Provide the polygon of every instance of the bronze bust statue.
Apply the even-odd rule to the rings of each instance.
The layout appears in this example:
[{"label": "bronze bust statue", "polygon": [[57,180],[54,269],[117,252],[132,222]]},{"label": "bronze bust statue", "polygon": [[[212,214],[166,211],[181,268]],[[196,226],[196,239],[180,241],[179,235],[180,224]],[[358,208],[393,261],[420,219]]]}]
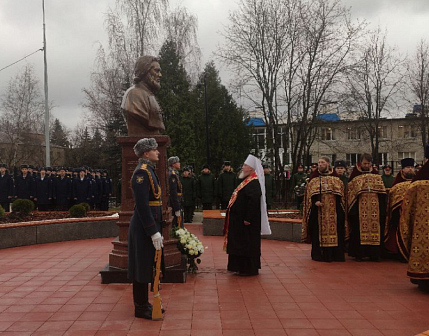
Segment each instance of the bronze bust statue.
[{"label": "bronze bust statue", "polygon": [[156,135],[161,134],[165,129],[162,117],[161,109],[154,95],[160,88],[161,69],[157,58],[150,56],[142,56],[137,59],[134,71],[135,76],[134,81],[134,85],[127,90],[123,97],[121,106],[127,126],[129,136]]}]

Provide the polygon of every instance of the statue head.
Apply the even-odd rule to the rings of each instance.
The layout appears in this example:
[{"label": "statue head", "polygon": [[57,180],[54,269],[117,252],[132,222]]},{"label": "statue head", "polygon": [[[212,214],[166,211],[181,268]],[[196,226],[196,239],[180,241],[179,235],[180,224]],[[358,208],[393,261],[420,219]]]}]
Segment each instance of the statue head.
[{"label": "statue head", "polygon": [[135,74],[134,81],[135,85],[136,84],[143,81],[152,92],[157,92],[161,88],[160,84],[160,80],[162,76],[161,73],[161,69],[157,58],[152,56],[142,56],[137,59],[135,66],[134,73]]}]

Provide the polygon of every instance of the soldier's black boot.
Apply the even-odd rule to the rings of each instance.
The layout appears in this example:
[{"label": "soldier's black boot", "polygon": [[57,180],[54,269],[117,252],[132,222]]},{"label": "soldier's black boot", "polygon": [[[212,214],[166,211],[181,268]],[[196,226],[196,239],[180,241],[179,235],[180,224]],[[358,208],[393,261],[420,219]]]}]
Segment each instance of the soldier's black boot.
[{"label": "soldier's black boot", "polygon": [[152,320],[152,308],[148,300],[148,283],[140,283],[134,280],[133,283],[133,296],[135,308],[135,317],[147,319]]}]

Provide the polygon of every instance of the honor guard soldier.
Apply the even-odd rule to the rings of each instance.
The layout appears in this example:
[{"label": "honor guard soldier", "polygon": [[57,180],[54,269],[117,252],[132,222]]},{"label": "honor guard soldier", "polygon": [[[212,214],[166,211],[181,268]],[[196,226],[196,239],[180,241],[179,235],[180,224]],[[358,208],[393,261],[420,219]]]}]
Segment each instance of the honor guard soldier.
[{"label": "honor guard soldier", "polygon": [[173,219],[172,226],[174,227],[181,226],[182,212],[182,185],[180,179],[179,172],[178,174],[178,169],[180,169],[180,160],[178,156],[173,156],[168,159],[168,166],[169,188],[169,204],[172,209],[173,215]]},{"label": "honor guard soldier", "polygon": [[24,199],[33,199],[33,195],[34,190],[33,179],[30,173],[29,172],[29,166],[25,164],[24,164],[22,165],[21,166],[21,174],[17,176],[15,183],[15,198]]},{"label": "honor guard soldier", "polygon": [[160,182],[154,170],[154,165],[159,161],[159,154],[157,142],[152,138],[145,138],[138,141],[134,147],[134,151],[139,160],[131,179],[131,183],[135,204],[134,212],[130,222],[128,237],[128,278],[133,282],[133,295],[135,310],[135,317],[139,318],[152,319],[152,306],[149,302],[148,297],[148,283],[153,281],[153,275],[155,250],[161,250],[163,246],[162,227],[162,213],[161,190]]},{"label": "honor guard soldier", "polygon": [[0,204],[6,212],[10,212],[10,203],[12,200],[14,192],[14,185],[12,177],[9,175],[6,169],[6,164],[0,164]]}]

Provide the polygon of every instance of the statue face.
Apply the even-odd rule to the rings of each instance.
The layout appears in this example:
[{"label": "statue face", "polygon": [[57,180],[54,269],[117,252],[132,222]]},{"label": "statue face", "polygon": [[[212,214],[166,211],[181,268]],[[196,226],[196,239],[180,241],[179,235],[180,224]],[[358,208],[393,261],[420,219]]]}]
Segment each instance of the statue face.
[{"label": "statue face", "polygon": [[151,67],[151,68],[145,79],[146,84],[150,87],[152,91],[157,92],[161,87],[160,82],[162,75],[160,66],[158,62],[152,62]]}]

